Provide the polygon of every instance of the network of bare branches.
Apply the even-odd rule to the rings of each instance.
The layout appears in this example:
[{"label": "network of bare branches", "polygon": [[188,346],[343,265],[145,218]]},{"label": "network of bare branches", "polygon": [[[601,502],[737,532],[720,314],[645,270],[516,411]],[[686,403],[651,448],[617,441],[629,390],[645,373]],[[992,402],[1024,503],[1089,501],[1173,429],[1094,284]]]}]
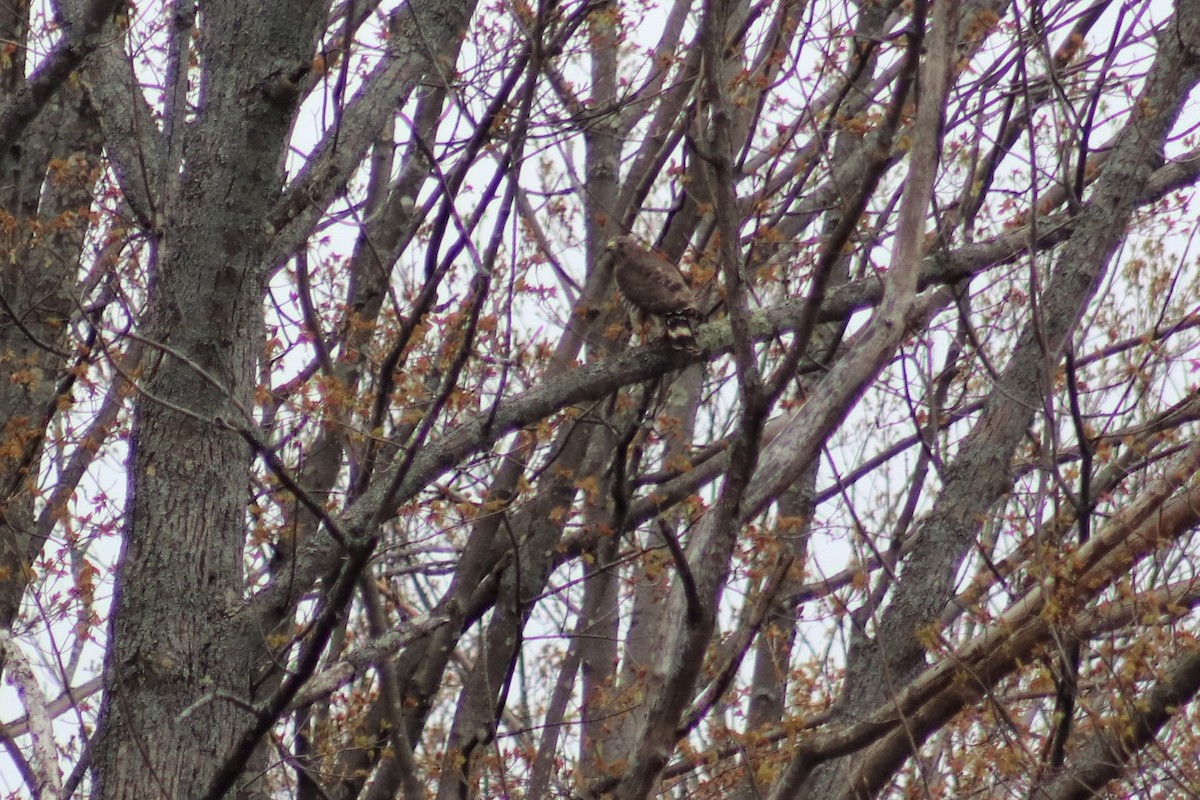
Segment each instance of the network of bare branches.
[{"label": "network of bare branches", "polygon": [[[1200,621],[1200,389],[1200,266],[1194,191],[1200,176],[1200,1],[792,0],[206,0],[17,2],[0,7],[0,662],[0,795],[16,798],[385,800],[1021,798],[1184,797],[1200,793]],[[686,347],[639,332],[613,281],[613,241],[653,248],[698,321]]]}]

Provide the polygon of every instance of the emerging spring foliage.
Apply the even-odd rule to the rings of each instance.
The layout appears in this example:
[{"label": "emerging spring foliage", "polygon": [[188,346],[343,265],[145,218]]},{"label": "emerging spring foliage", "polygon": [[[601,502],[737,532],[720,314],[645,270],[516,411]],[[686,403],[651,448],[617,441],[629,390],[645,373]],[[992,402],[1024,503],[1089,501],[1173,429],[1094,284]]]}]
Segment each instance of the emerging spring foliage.
[{"label": "emerging spring foliage", "polygon": [[[771,798],[1167,797],[1200,792],[1197,621],[1200,509],[1196,204],[1200,3],[770,0],[409,0],[405,3],[65,0],[0,8],[0,661],[4,674],[2,791],[11,797],[178,798]],[[638,335],[616,293],[609,242],[629,234],[681,268],[699,316],[693,348]]]}]

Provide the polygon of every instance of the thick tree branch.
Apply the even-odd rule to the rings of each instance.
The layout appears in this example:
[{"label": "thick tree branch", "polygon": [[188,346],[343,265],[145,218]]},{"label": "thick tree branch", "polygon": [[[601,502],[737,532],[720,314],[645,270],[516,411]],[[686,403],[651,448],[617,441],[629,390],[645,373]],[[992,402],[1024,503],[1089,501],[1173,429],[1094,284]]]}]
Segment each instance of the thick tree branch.
[{"label": "thick tree branch", "polygon": [[71,74],[103,41],[103,31],[120,4],[120,0],[94,0],[77,17],[63,22],[63,32],[54,46],[36,69],[13,94],[11,100],[0,109],[0,152],[8,152],[31,122],[43,109],[48,101],[62,86]]}]

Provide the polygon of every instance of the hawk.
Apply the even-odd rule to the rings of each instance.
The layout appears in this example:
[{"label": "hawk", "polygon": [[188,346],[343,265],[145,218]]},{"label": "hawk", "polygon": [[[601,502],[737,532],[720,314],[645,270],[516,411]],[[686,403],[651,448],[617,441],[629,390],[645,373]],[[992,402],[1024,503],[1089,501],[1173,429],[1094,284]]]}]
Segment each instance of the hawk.
[{"label": "hawk", "polygon": [[616,281],[622,296],[638,312],[637,317],[644,324],[648,317],[661,318],[665,329],[664,338],[673,345],[690,350],[697,349],[692,323],[702,318],[694,293],[677,267],[662,256],[637,244],[632,237],[622,236],[610,242],[608,248],[612,254]]}]

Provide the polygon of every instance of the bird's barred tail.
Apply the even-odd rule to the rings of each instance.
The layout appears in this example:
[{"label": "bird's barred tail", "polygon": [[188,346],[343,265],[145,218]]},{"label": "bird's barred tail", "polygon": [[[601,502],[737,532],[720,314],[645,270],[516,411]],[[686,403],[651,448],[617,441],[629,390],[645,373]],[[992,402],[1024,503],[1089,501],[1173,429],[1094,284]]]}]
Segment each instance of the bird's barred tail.
[{"label": "bird's barred tail", "polygon": [[665,333],[665,338],[673,345],[682,349],[693,351],[699,350],[695,337],[691,316],[684,314],[671,314],[664,317]]}]

